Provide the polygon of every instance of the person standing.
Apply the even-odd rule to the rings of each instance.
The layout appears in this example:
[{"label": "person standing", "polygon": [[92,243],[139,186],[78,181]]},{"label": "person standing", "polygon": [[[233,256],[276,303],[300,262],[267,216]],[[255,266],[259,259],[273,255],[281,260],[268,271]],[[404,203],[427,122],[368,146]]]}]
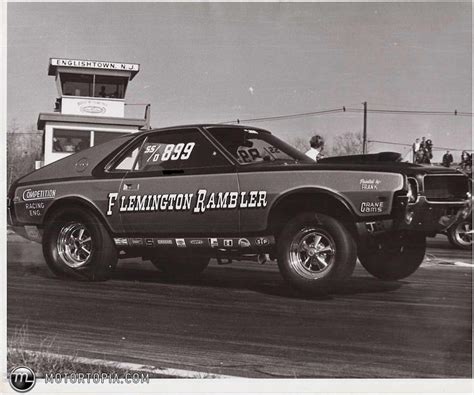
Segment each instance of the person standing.
[{"label": "person standing", "polygon": [[461,168],[464,170],[470,170],[472,166],[472,157],[468,152],[464,150],[461,155]]},{"label": "person standing", "polygon": [[412,146],[413,156],[413,162],[416,163],[416,155],[420,148],[420,139],[418,138],[416,138],[415,141]]},{"label": "person standing", "polygon": [[310,140],[310,147],[311,147],[305,154],[316,162],[324,157],[322,154],[322,152],[324,148],[324,139],[319,135],[314,135]]},{"label": "person standing", "polygon": [[447,150],[445,154],[443,156],[442,161],[442,165],[446,167],[450,167],[450,166],[453,161],[453,157],[449,150]]},{"label": "person standing", "polygon": [[420,147],[421,149],[425,149],[426,147],[426,142],[425,137],[422,137],[422,139],[420,143]]}]

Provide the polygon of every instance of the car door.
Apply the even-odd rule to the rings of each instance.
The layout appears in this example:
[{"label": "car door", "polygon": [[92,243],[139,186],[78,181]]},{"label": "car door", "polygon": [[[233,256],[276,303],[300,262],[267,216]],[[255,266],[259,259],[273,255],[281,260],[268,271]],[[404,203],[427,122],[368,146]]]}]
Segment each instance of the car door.
[{"label": "car door", "polygon": [[239,216],[238,209],[230,209],[224,206],[223,196],[230,193],[238,194],[238,180],[234,166],[222,153],[197,127],[165,130],[149,133],[130,150],[138,153],[134,159],[133,167],[125,175],[119,192],[113,204],[118,207],[124,232],[129,235],[210,235],[239,232]]}]

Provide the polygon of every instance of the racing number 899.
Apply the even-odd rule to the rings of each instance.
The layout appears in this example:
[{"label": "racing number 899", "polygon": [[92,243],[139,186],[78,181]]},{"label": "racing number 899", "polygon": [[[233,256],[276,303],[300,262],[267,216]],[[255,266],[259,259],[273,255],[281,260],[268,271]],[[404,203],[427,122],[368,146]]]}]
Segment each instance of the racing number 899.
[{"label": "racing number 899", "polygon": [[161,154],[161,159],[159,151],[160,145],[156,146],[148,146],[145,151],[145,153],[152,152],[151,159],[152,162],[156,162],[160,160],[160,158],[162,162],[170,160],[185,160],[189,159],[195,145],[194,141],[186,144],[182,143],[175,144],[167,144]]}]

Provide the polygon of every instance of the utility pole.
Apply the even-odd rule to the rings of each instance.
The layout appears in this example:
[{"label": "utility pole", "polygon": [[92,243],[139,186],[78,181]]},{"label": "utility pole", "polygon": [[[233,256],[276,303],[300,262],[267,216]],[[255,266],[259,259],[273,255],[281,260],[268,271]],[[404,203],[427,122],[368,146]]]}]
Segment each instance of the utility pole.
[{"label": "utility pole", "polygon": [[363,154],[367,154],[367,102],[363,102],[364,108],[363,130]]}]

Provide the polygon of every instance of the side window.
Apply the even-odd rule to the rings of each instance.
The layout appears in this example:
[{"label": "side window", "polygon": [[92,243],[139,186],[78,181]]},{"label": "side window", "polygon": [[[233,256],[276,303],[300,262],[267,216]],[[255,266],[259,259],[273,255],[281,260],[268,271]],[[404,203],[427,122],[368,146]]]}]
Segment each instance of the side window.
[{"label": "side window", "polygon": [[141,144],[139,144],[132,148],[121,157],[118,163],[114,166],[113,165],[112,171],[128,171],[132,170],[134,164],[138,155],[138,154]]},{"label": "side window", "polygon": [[158,132],[149,136],[141,147],[134,169],[134,171],[146,171],[179,170],[203,168],[224,166],[230,164],[220,153],[198,130],[192,129],[177,130]]}]

